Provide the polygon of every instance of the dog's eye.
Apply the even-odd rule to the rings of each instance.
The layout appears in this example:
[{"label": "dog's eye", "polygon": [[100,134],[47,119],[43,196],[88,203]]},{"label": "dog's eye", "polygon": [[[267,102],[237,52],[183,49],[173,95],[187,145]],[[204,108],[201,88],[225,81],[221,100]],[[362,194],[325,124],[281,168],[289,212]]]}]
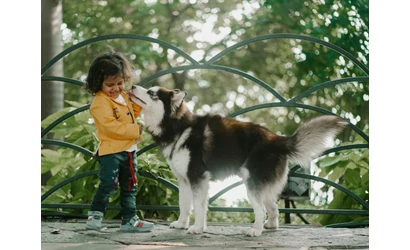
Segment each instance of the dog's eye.
[{"label": "dog's eye", "polygon": [[151,99],[155,100],[158,99],[157,93],[152,90],[148,90],[147,93],[149,96],[150,94]]}]

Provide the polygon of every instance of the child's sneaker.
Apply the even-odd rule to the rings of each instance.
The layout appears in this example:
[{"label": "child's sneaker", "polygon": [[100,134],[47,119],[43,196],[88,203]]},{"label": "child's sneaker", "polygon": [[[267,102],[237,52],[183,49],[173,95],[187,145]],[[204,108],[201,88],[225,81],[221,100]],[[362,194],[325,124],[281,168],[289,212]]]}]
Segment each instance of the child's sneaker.
[{"label": "child's sneaker", "polygon": [[136,214],[134,217],[129,220],[126,224],[120,226],[120,231],[137,232],[147,232],[152,230],[154,226],[154,224],[152,223],[140,220]]},{"label": "child's sneaker", "polygon": [[101,228],[101,224],[103,216],[103,213],[99,211],[89,211],[88,214],[88,219],[86,225],[86,229],[95,230],[100,230]]}]

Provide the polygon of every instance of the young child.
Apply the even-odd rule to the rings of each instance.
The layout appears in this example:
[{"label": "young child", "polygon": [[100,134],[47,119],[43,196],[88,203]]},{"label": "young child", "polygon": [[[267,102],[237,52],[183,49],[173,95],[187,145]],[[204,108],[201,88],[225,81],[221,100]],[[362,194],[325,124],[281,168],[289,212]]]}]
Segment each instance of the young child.
[{"label": "young child", "polygon": [[136,176],[137,166],[136,151],[138,142],[142,141],[142,126],[136,123],[136,119],[143,108],[130,101],[129,97],[124,90],[125,85],[130,82],[134,74],[134,69],[131,63],[120,53],[112,51],[95,58],[90,67],[84,86],[85,90],[94,96],[89,111],[94,120],[97,129],[96,135],[99,140],[98,148],[94,155],[100,164],[99,177],[101,181],[91,204],[91,209],[88,213],[87,229],[99,230],[105,212],[109,197],[113,195],[119,184],[120,190],[120,200],[122,220],[120,231],[126,231],[145,232],[153,229],[155,224],[140,220],[136,213],[136,201],[137,181]]}]

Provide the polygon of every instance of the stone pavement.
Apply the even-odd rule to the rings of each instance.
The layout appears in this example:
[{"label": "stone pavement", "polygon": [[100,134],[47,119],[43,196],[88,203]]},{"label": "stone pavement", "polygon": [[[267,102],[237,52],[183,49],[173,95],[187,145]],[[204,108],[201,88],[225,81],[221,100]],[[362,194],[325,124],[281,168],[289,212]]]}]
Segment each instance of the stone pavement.
[{"label": "stone pavement", "polygon": [[205,233],[198,235],[187,234],[185,230],[169,228],[169,222],[157,222],[153,231],[146,233],[124,233],[118,231],[120,222],[116,220],[109,220],[103,221],[103,230],[99,232],[85,229],[85,219],[75,219],[73,220],[42,220],[41,225],[41,250],[70,250],[74,249],[83,250],[166,250],[212,250],[216,249],[233,250],[255,249],[260,250],[268,249],[283,250],[316,250],[339,249],[369,249],[369,228],[330,228],[307,225],[282,225],[278,230],[265,230],[260,237],[249,237],[242,234],[250,224],[208,223],[208,228]]}]

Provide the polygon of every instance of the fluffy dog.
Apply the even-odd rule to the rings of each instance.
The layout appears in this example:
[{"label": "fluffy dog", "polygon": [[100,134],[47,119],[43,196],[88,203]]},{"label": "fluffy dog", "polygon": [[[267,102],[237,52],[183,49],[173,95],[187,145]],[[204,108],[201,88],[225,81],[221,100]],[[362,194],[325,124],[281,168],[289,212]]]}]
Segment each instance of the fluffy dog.
[{"label": "fluffy dog", "polygon": [[[151,134],[178,180],[180,214],[178,220],[169,225],[173,228],[188,229],[188,233],[201,234],[206,228],[206,215],[208,203],[208,196],[209,182],[213,180],[222,180],[229,176],[236,175],[242,178],[247,190],[247,195],[254,211],[255,217],[254,223],[245,233],[249,236],[260,236],[264,227],[272,229],[278,228],[278,210],[277,201],[287,181],[288,169],[289,164],[298,164],[309,168],[311,161],[322,153],[346,125],[345,121],[336,116],[320,116],[304,123],[297,129],[293,136],[279,136],[262,126],[249,122],[244,122],[214,114],[202,115],[193,114],[187,107],[183,100],[188,93],[176,89],[170,90],[156,86],[148,89],[135,85],[128,92],[132,101],[143,107],[144,120],[147,131]],[[192,205],[195,213],[195,223],[189,227]],[[266,211],[269,216],[265,222]]]}]

